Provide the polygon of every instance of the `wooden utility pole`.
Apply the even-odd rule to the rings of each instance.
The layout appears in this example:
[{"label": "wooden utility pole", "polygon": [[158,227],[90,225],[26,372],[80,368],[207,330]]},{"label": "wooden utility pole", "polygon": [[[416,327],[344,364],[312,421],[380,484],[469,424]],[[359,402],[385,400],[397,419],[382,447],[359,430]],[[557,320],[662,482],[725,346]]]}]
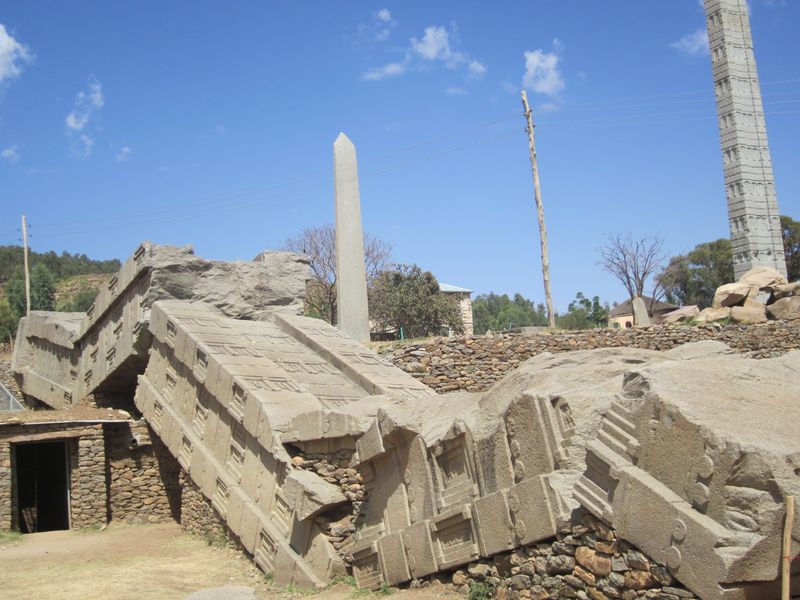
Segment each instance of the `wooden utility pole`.
[{"label": "wooden utility pole", "polygon": [[782,542],[781,565],[781,600],[789,600],[791,593],[790,589],[791,585],[791,568],[792,558],[791,554],[792,542],[792,533],[794,521],[794,509],[795,497],[790,495],[785,497],[786,512]]},{"label": "wooden utility pole", "polygon": [[527,126],[526,131],[528,135],[530,158],[532,168],[534,191],[540,234],[542,267],[546,305],[549,327],[555,329],[555,315],[553,309],[550,284],[548,244],[540,186],[534,134],[534,127],[531,110],[528,103],[526,92],[522,90],[521,94]]},{"label": "wooden utility pole", "polygon": [[28,241],[26,215],[22,214],[22,233],[24,256],[25,285],[26,301],[26,315],[30,315],[31,309],[30,282],[29,262],[28,255]]}]

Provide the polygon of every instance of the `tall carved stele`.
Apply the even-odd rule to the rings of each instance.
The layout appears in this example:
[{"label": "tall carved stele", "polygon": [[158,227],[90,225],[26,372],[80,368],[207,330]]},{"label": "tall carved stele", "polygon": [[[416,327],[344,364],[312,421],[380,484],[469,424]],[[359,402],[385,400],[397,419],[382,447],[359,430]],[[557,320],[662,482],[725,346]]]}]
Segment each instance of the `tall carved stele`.
[{"label": "tall carved stele", "polygon": [[759,82],[754,53],[746,0],[704,0],[720,133],[734,270],[737,279],[746,271],[756,266],[768,266],[786,275],[786,270],[776,194]]},{"label": "tall carved stele", "polygon": [[354,144],[344,133],[340,133],[334,143],[334,169],[336,216],[336,258],[337,325],[339,329],[358,341],[364,343],[370,341],[365,261],[356,152]]}]

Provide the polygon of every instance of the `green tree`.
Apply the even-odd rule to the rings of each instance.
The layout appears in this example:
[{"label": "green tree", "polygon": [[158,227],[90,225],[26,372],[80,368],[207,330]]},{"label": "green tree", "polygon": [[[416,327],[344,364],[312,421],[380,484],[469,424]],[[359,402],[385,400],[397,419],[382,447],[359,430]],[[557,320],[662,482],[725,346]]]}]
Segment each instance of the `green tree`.
[{"label": "green tree", "polygon": [[[49,270],[42,264],[38,264],[32,269],[30,282],[31,296],[31,310],[54,310],[55,304],[55,285],[53,277]],[[18,270],[7,283],[5,287],[5,292],[13,315],[18,319],[26,314],[26,305],[24,277]]]},{"label": "green tree", "polygon": [[9,304],[8,299],[4,297],[0,297],[0,342],[8,341],[9,337],[14,337],[16,333],[16,328],[18,320],[14,315]]},{"label": "green tree", "polygon": [[86,312],[96,299],[99,289],[88,287],[83,287],[77,291],[70,297],[63,301],[59,301],[56,305],[56,310],[62,312]]},{"label": "green tree", "polygon": [[558,316],[557,323],[560,328],[573,330],[580,329],[590,329],[602,327],[606,327],[608,323],[609,308],[608,303],[601,303],[598,296],[594,296],[591,300],[584,296],[583,292],[578,292],[574,300],[569,304],[567,312],[563,315]]},{"label": "green tree", "polygon": [[55,284],[53,276],[49,269],[41,263],[34,266],[31,272],[31,309],[36,310],[51,311],[55,309]]},{"label": "green tree", "polygon": [[500,331],[522,326],[547,326],[548,322],[544,303],[537,304],[518,293],[511,300],[506,294],[500,295],[491,293],[477,296],[472,304],[473,309],[474,329],[476,334],[483,334],[489,331]]},{"label": "green tree", "polygon": [[380,273],[376,278],[370,290],[370,310],[372,318],[377,326],[384,329],[402,329],[406,337],[423,337],[438,334],[444,325],[458,332],[463,331],[463,325],[457,301],[439,292],[439,283],[433,274],[423,270],[416,265],[396,265],[394,269]]},{"label": "green tree", "polygon": [[789,216],[783,215],[780,218],[787,271],[787,279],[792,282],[800,280],[800,221],[796,221]]},{"label": "green tree", "polygon": [[731,244],[729,239],[723,238],[715,241],[700,244],[687,254],[672,257],[659,278],[668,302],[683,305],[697,305],[703,308],[710,306],[717,288],[722,285],[734,281]]},{"label": "green tree", "polygon": [[26,314],[26,307],[25,288],[23,276],[20,272],[15,272],[5,285],[5,295],[9,304],[11,312],[17,320]]}]

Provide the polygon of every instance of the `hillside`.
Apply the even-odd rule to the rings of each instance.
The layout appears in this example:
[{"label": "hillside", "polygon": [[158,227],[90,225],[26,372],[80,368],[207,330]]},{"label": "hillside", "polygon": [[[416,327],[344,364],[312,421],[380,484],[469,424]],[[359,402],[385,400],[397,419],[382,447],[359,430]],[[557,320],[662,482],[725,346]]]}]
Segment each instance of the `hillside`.
[{"label": "hillside", "polygon": [[[30,250],[29,259],[31,269],[40,264],[44,265],[52,275],[56,282],[60,280],[71,276],[104,273],[115,273],[122,265],[118,259],[102,260],[89,259],[85,254],[73,254],[63,251],[60,255],[53,251],[41,253]],[[24,262],[22,246],[0,246],[0,286],[4,286],[6,282],[17,274],[21,274]]]},{"label": "hillside", "polygon": [[[121,266],[120,260],[94,260],[83,254],[48,252],[29,252],[31,278],[31,302],[33,310],[84,311],[91,305],[99,289]],[[23,263],[23,249],[19,246],[0,246],[0,339],[7,339],[15,334],[18,321],[25,311]]]}]

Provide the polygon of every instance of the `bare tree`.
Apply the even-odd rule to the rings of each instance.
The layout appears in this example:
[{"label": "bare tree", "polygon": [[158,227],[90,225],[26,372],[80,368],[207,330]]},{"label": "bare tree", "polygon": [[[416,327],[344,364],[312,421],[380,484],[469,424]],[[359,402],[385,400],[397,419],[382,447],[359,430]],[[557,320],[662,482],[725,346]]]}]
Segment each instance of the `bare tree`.
[{"label": "bare tree", "polygon": [[664,239],[658,236],[646,237],[634,240],[631,235],[611,234],[606,244],[598,249],[600,257],[598,264],[602,269],[610,273],[620,281],[628,292],[631,301],[637,296],[642,297],[648,282],[652,284],[652,299],[647,311],[652,315],[654,302],[660,294],[660,279],[656,276],[661,270],[666,257],[663,247]]},{"label": "bare tree", "polygon": [[[310,257],[312,277],[307,286],[306,313],[310,316],[317,316],[335,325],[337,312],[336,291],[336,235],[334,225],[328,224],[323,226],[307,228],[294,237],[283,242],[283,249],[305,254]],[[388,268],[392,247],[389,243],[365,233],[364,238],[365,262],[368,287],[372,284],[380,273]]]}]

